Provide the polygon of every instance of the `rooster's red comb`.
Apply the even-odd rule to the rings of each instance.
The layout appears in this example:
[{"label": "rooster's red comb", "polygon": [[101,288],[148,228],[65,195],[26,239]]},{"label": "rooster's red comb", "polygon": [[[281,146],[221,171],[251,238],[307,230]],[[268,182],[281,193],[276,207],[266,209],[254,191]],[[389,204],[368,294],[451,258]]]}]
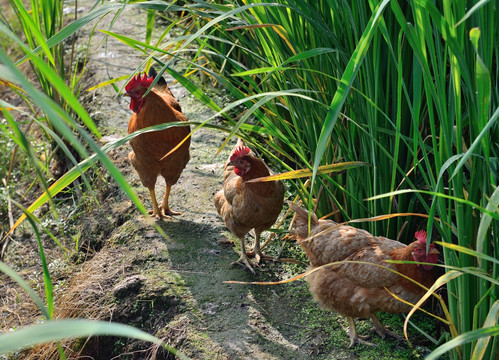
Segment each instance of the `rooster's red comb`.
[{"label": "rooster's red comb", "polygon": [[230,157],[230,160],[231,162],[238,158],[242,157],[248,154],[249,154],[250,150],[248,147],[244,146],[239,146],[233,151]]},{"label": "rooster's red comb", "polygon": [[425,230],[420,230],[415,233],[415,237],[418,241],[418,243],[422,244],[426,244],[427,240],[427,234]]},{"label": "rooster's red comb", "polygon": [[144,73],[142,77],[140,73],[139,73],[129,81],[129,83],[124,87],[127,92],[134,88],[138,86],[141,86],[147,88],[151,85],[154,79],[154,77],[147,78],[147,74]]}]

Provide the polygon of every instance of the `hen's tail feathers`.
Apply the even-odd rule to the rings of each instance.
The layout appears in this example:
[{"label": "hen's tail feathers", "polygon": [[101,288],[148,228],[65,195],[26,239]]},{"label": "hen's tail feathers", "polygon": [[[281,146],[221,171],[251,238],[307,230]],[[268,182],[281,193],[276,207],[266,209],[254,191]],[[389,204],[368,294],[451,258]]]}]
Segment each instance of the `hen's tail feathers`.
[{"label": "hen's tail feathers", "polygon": [[[307,238],[309,235],[309,212],[295,204],[290,204],[291,209],[295,212],[296,216],[295,223],[295,229],[296,235],[302,238]],[[312,211],[310,219],[310,229],[312,229],[318,225],[319,223],[317,216]]]},{"label": "hen's tail feathers", "polygon": [[223,190],[221,190],[217,192],[214,197],[214,203],[218,213],[220,214],[218,215],[222,215],[222,209],[224,205],[225,201],[226,202]]}]

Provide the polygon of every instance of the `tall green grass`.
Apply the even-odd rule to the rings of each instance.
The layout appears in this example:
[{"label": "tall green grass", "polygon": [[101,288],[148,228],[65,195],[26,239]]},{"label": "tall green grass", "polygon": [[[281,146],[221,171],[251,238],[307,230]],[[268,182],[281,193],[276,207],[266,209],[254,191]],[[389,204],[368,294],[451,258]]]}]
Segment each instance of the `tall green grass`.
[{"label": "tall green grass", "polygon": [[[188,70],[175,76],[211,107],[219,111],[188,78],[189,71],[194,70],[210,75],[216,85],[225,88],[243,108],[236,119],[226,120],[231,132],[253,141],[280,171],[307,168],[314,172],[311,187],[298,179],[288,184],[304,201],[321,215],[332,214],[343,219],[366,218],[383,214],[418,213],[429,218],[425,223],[418,217],[397,216],[382,222],[371,222],[365,225],[371,232],[411,242],[416,229],[426,228],[430,237],[441,239],[443,260],[448,269],[463,269],[463,274],[448,281],[447,288],[450,319],[460,335],[452,341],[452,358],[476,358],[493,359],[497,353],[497,311],[498,245],[499,219],[497,187],[499,180],[499,140],[498,48],[495,40],[499,32],[497,3],[490,1],[363,1],[317,0],[267,1],[248,0],[241,2],[196,1],[185,9],[192,13],[194,27],[169,42],[182,44],[177,49],[167,52],[155,46],[144,51],[167,66],[172,57],[184,59]],[[320,165],[357,160],[371,165],[331,176],[316,174]],[[184,54],[194,40],[200,46],[190,61]],[[134,41],[121,37],[127,44]]]}]

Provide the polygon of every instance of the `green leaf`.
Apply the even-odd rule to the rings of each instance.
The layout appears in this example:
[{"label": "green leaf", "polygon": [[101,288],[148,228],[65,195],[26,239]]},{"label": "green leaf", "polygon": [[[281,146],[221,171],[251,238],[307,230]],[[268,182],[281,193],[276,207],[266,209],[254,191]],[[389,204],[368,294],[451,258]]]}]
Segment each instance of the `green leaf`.
[{"label": "green leaf", "polygon": [[[329,142],[330,137],[337,120],[338,116],[351,88],[356,76],[369,48],[370,43],[381,19],[381,15],[383,11],[388,4],[390,0],[383,0],[377,7],[372,16],[347,65],[331,103],[330,108],[324,121],[315,151],[313,173],[311,182],[314,184],[320,162],[323,155]],[[312,193],[308,201],[311,202]]]},{"label": "green leaf", "polygon": [[490,337],[499,336],[499,324],[494,326],[488,327],[466,332],[462,334],[440,346],[429,354],[426,358],[426,360],[436,360],[440,358],[440,356],[451,350],[455,348],[463,345],[480,339],[485,339],[488,343]]},{"label": "green leaf", "polygon": [[[491,336],[484,336],[479,338],[476,344],[472,355],[471,360],[479,360],[483,359],[487,349],[487,347],[491,339]],[[484,322],[483,327],[485,329],[497,326],[499,315],[499,300],[496,300],[490,309]],[[497,331],[496,335],[499,335],[499,331]]]},{"label": "green leaf", "polygon": [[18,329],[18,330],[0,335],[0,354],[3,354],[36,345],[68,339],[81,337],[106,335],[111,336],[117,336],[131,338],[146,341],[162,346],[174,355],[182,359],[189,359],[188,357],[168,345],[161,340],[143,331],[128,325],[108,322],[78,319],[70,319],[66,320],[51,320],[44,323],[33,325]]}]

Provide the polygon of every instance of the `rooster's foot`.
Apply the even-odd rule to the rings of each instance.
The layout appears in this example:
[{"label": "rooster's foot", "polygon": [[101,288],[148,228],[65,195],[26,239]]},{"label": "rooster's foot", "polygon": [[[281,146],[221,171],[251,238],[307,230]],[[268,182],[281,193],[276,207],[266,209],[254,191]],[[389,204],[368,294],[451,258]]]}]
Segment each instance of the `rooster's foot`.
[{"label": "rooster's foot", "polygon": [[150,215],[150,216],[158,220],[162,219],[171,218],[172,216],[168,214],[165,214],[161,209],[157,212],[153,211],[155,210],[151,210],[148,212]]}]

